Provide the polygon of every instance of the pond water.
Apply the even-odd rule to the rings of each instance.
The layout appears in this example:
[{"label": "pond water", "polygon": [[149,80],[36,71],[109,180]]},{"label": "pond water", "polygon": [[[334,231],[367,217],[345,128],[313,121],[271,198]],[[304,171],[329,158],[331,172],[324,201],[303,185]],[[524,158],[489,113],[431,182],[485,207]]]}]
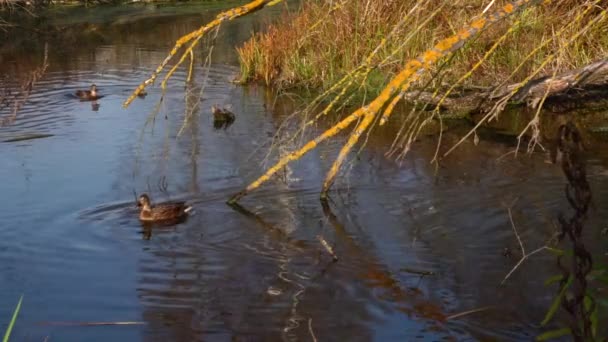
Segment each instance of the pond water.
[{"label": "pond water", "polygon": [[[271,138],[296,105],[260,86],[237,86],[230,82],[239,72],[234,46],[259,29],[281,9],[277,7],[223,26],[216,39],[208,75],[204,77],[205,54],[199,50],[194,82],[185,86],[186,72],[180,68],[170,83],[155,120],[149,120],[162,95],[159,86],[149,88],[149,94],[125,109],[120,106],[134,88],[149,75],[165,57],[175,39],[213,18],[220,9],[216,2],[197,4],[55,9],[30,29],[2,39],[2,73],[13,76],[28,73],[41,63],[45,42],[49,48],[49,66],[13,122],[0,129],[0,194],[0,331],[5,329],[20,294],[25,295],[12,340],[52,341],[339,340],[449,340],[529,340],[546,330],[539,325],[556,291],[542,282],[558,273],[554,256],[541,252],[527,261],[501,286],[501,282],[522,256],[506,210],[511,205],[516,226],[528,252],[545,244],[557,230],[556,215],[568,208],[564,193],[565,179],[559,166],[549,162],[549,151],[505,157],[514,148],[512,136],[491,133],[481,134],[477,146],[471,138],[437,167],[429,162],[435,151],[436,137],[421,137],[402,163],[384,155],[399,127],[399,118],[377,131],[337,183],[328,207],[318,201],[322,180],[344,140],[344,135],[319,147],[241,202],[244,210],[234,210],[224,202],[262,173]],[[606,262],[606,237],[600,233],[608,224],[608,148],[598,141],[589,153],[587,174],[595,199],[585,231],[595,259]],[[196,213],[177,226],[145,228],[138,222],[134,193],[148,192],[154,200],[188,200]],[[212,104],[231,105],[237,120],[225,129],[214,129],[210,109]],[[70,97],[78,89],[85,89],[94,82],[104,96],[94,105]],[[445,131],[445,146],[454,143],[467,127]],[[323,236],[340,259],[333,263],[316,236]],[[138,322],[142,324],[87,326],[87,322]],[[485,310],[454,318],[449,316],[475,309]],[[27,134],[41,134],[38,139],[19,140]],[[190,124],[181,129],[186,115]],[[433,272],[422,277],[417,271]],[[506,247],[513,256],[503,256]]]}]

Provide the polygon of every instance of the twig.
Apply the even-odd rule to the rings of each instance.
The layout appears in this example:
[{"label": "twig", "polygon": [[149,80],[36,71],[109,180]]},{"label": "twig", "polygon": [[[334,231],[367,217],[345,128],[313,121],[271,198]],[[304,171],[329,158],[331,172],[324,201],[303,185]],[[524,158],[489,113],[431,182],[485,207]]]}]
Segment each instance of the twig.
[{"label": "twig", "polygon": [[317,341],[316,337],[312,328],[312,318],[309,318],[308,323],[309,332],[310,332],[313,342],[317,342]]},{"label": "twig", "polygon": [[49,326],[99,326],[120,325],[146,325],[146,322],[136,321],[128,321],[106,322],[87,322],[65,321],[61,321],[57,322],[41,322],[37,323],[38,325]]},{"label": "twig", "polygon": [[522,255],[524,256],[526,255],[524,246],[522,241],[517,231],[512,217],[512,213],[511,208],[508,208],[509,217],[511,225],[513,229],[517,239],[520,245],[522,251]]},{"label": "twig", "polygon": [[482,13],[485,14],[494,4],[496,0],[492,0],[485,8]]},{"label": "twig", "polygon": [[529,257],[541,251],[550,248],[545,245],[533,251],[528,254],[526,254],[525,250],[524,245],[518,233],[513,220],[512,215],[511,209],[509,206],[508,211],[510,222],[516,237],[519,243],[522,253],[522,257],[518,262],[505,277],[500,284],[503,285],[506,281],[523,262]]},{"label": "twig", "polygon": [[517,152],[516,150],[512,150],[503,154],[497,158],[496,159],[497,162],[508,156],[512,154],[516,154],[514,155],[517,156]]},{"label": "twig", "polygon": [[430,275],[435,275],[435,272],[431,271],[414,269],[410,268],[402,268],[401,271],[408,273],[421,275],[425,276]]},{"label": "twig", "polygon": [[490,309],[494,307],[492,306],[488,306],[480,308],[479,308],[466,311],[451,315],[447,317],[446,316],[446,320],[450,320],[458,318],[474,313],[485,311]]},{"label": "twig", "polygon": [[317,238],[321,244],[325,249],[332,257],[334,261],[338,261],[338,258],[333,249],[329,244],[321,235],[317,235]]}]

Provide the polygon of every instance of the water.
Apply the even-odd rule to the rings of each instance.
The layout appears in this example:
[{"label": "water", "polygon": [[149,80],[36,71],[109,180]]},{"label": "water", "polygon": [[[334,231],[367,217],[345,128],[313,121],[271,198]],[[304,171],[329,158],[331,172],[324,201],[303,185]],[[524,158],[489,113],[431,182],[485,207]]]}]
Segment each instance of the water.
[{"label": "water", "polygon": [[[547,277],[558,273],[553,256],[541,252],[524,263],[502,287],[500,283],[521,256],[506,210],[512,204],[514,221],[528,252],[543,245],[554,234],[556,214],[568,207],[563,194],[565,180],[559,167],[548,162],[548,152],[509,158],[513,140],[493,134],[482,135],[478,147],[469,139],[437,169],[429,162],[435,151],[435,137],[422,137],[402,164],[384,155],[399,127],[399,115],[389,126],[379,129],[336,185],[329,206],[322,206],[317,197],[324,176],[344,140],[343,136],[323,145],[242,201],[245,211],[234,210],[223,202],[261,174],[272,134],[293,110],[295,104],[273,97],[272,91],[256,86],[240,87],[229,82],[239,73],[233,47],[279,11],[263,12],[224,26],[216,41],[208,80],[204,83],[203,53],[199,50],[194,83],[184,88],[186,73],[180,69],[170,83],[154,124],[147,120],[161,97],[160,87],[150,88],[147,98],[137,99],[127,110],[120,107],[129,94],[163,60],[175,39],[218,14],[217,3],[170,7],[153,5],[51,12],[46,19],[54,27],[69,27],[37,40],[12,40],[2,48],[3,72],[12,76],[39,66],[45,40],[49,43],[49,68],[12,124],[0,129],[0,141],[30,134],[50,135],[36,139],[0,143],[2,159],[0,213],[0,331],[4,328],[21,293],[25,299],[13,334],[14,340],[49,341],[138,340],[152,341],[235,340],[529,340],[545,330],[539,326],[556,290],[542,286]],[[588,173],[595,201],[587,227],[594,257],[605,260],[605,237],[599,233],[608,223],[608,211],[603,204],[608,195],[608,153],[600,141],[590,154]],[[196,213],[182,224],[166,227],[141,227],[133,193],[149,192],[154,200],[183,199],[193,204]],[[213,129],[210,106],[230,104],[238,119],[227,129]],[[69,97],[76,89],[86,89],[93,82],[103,95],[98,108]],[[64,326],[57,322],[123,322],[143,322],[132,326]],[[340,260],[334,263],[318,241],[319,234],[332,245]],[[464,127],[446,132],[446,146],[456,141]],[[487,307],[485,311],[449,320],[452,314]],[[178,137],[186,113],[195,114]],[[502,256],[504,248],[511,249],[513,257]],[[422,278],[416,271],[434,272]],[[202,100],[197,99],[205,83]]]}]

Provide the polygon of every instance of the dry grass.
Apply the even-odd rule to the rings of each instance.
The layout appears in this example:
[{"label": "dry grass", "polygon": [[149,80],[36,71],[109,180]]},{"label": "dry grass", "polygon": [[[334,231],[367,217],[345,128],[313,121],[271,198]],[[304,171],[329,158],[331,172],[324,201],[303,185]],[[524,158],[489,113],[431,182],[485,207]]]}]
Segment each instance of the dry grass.
[{"label": "dry grass", "polygon": [[[286,13],[278,24],[270,26],[266,32],[258,34],[238,49],[242,67],[241,81],[259,81],[284,88],[299,87],[327,89],[342,77],[359,66],[370,53],[414,6],[418,6],[414,16],[387,41],[371,63],[375,68],[367,77],[361,90],[374,91],[381,89],[392,76],[403,67],[404,62],[430,47],[434,41],[452,34],[485,9],[491,1],[469,0],[434,1],[398,0],[383,1],[375,0],[351,1],[344,0],[340,2],[306,1],[299,12],[295,14]],[[564,0],[548,6],[537,6],[526,9],[517,16],[488,28],[484,34],[470,43],[452,58],[449,69],[443,76],[442,83],[452,83],[472,67],[504,32],[518,20],[518,25],[501,45],[463,86],[496,84],[505,78],[543,41],[549,38],[554,41],[536,52],[513,77],[513,82],[521,81],[542,63],[544,56],[559,51],[559,56],[554,63],[545,67],[540,73],[559,72],[581,66],[595,59],[605,56],[608,51],[608,24],[600,25],[580,38],[576,43],[560,51],[570,34],[557,37],[553,34],[566,23],[570,22],[589,1]],[[431,16],[433,18],[406,44],[402,43],[412,28]],[[493,2],[491,10],[508,2],[503,0]],[[583,19],[578,27],[572,27],[570,31],[575,32],[588,21]],[[588,14],[590,18],[603,9],[599,7]],[[435,87],[442,85],[436,82]]]}]

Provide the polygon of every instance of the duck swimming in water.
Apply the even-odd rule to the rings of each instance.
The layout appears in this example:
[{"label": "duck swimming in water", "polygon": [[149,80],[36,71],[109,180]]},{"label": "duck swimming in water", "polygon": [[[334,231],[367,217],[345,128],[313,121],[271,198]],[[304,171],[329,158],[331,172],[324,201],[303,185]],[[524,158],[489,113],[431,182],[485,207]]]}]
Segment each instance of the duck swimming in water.
[{"label": "duck swimming in water", "polygon": [[91,84],[90,90],[77,90],[75,93],[76,96],[82,100],[91,101],[95,100],[101,97],[99,95],[97,92],[97,88],[95,84]]},{"label": "duck swimming in water", "polygon": [[141,209],[139,216],[140,221],[145,222],[154,222],[178,220],[186,217],[186,216],[193,208],[184,202],[174,202],[160,203],[153,206],[148,195],[146,194],[141,194],[138,199],[138,205]]},{"label": "duck swimming in water", "polygon": [[212,105],[211,110],[212,110],[214,127],[218,129],[224,127],[222,128],[226,128],[232,124],[235,120],[235,115],[229,110],[225,108],[221,108],[216,105]]}]

